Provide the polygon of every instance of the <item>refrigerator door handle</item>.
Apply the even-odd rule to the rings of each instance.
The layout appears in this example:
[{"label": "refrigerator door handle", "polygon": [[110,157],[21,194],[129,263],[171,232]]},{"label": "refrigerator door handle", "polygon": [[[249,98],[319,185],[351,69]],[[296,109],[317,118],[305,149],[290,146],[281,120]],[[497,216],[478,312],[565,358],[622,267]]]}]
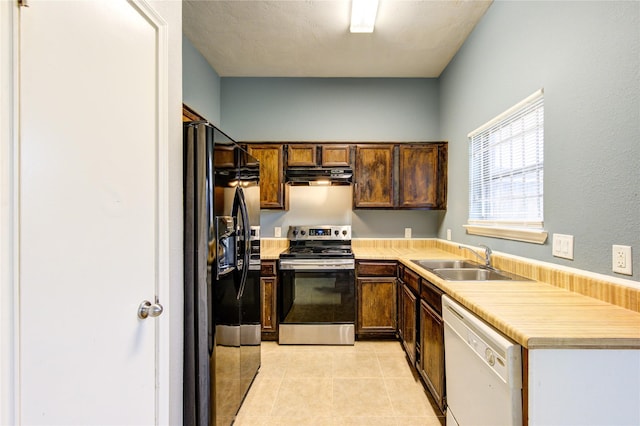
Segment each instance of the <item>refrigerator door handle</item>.
[{"label": "refrigerator door handle", "polygon": [[242,222],[242,229],[238,229],[238,240],[240,237],[240,230],[245,241],[239,246],[242,247],[242,265],[240,283],[238,292],[236,298],[240,300],[244,292],[245,287],[248,274],[250,255],[250,227],[248,213],[244,193],[242,188],[238,187],[236,191],[236,200]]}]

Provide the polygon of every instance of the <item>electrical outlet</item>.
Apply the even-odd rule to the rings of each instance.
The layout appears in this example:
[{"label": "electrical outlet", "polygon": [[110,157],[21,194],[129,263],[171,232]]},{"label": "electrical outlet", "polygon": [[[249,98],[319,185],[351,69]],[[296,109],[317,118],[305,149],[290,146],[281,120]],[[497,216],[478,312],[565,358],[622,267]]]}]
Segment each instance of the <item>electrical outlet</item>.
[{"label": "electrical outlet", "polygon": [[612,248],[612,271],[615,272],[628,275],[632,275],[632,255],[631,246],[613,245]]},{"label": "electrical outlet", "polygon": [[405,228],[404,230],[404,234],[405,238],[411,238],[412,232],[412,228]]},{"label": "electrical outlet", "polygon": [[280,238],[281,236],[281,227],[274,227],[274,237],[276,238]]},{"label": "electrical outlet", "polygon": [[448,241],[450,241],[452,237],[452,234],[451,229],[447,229],[446,233],[446,237]]},{"label": "electrical outlet", "polygon": [[572,235],[558,234],[553,234],[553,241],[552,252],[553,256],[573,260],[574,241],[574,237]]}]

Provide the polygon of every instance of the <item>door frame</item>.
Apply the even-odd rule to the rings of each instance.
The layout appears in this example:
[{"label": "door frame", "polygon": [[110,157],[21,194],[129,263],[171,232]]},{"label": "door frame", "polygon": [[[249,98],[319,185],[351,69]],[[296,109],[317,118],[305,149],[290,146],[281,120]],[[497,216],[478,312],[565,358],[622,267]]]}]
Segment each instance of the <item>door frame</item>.
[{"label": "door frame", "polygon": [[[0,424],[20,424],[20,309],[20,271],[19,267],[20,239],[20,176],[19,49],[20,6],[17,1],[0,1],[0,66],[0,141],[0,230],[0,298],[0,394]],[[155,383],[155,424],[169,424],[171,411],[170,360],[170,327],[171,323],[170,282],[170,216],[169,101],[169,31],[167,23],[159,13],[145,0],[127,0],[152,26],[156,32],[157,81],[156,86],[157,107],[156,112],[156,211],[157,217],[155,262],[156,268],[155,296],[165,307],[165,313],[156,319],[154,352],[156,368]]]},{"label": "door frame", "polygon": [[19,305],[17,280],[18,248],[17,243],[18,225],[16,221],[18,210],[17,194],[18,184],[16,165],[18,161],[18,103],[16,97],[18,93],[18,61],[16,56],[18,51],[18,2],[0,1],[0,52],[4,52],[0,56],[0,119],[0,178],[0,233],[3,237],[0,241],[0,309],[2,316],[0,323],[0,424],[17,424],[17,413],[19,409],[19,401],[15,397],[18,393],[18,340],[19,330],[17,320],[17,309]]}]

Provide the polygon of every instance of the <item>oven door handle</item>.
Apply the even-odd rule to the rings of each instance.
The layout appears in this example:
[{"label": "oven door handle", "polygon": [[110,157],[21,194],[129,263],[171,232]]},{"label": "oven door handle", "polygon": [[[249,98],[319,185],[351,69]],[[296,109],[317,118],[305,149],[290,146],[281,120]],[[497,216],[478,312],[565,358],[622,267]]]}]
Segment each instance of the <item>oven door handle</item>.
[{"label": "oven door handle", "polygon": [[351,270],[355,269],[354,262],[336,263],[326,263],[320,264],[311,262],[307,263],[295,262],[297,263],[290,263],[280,262],[280,270],[316,270],[320,271],[337,270]]}]

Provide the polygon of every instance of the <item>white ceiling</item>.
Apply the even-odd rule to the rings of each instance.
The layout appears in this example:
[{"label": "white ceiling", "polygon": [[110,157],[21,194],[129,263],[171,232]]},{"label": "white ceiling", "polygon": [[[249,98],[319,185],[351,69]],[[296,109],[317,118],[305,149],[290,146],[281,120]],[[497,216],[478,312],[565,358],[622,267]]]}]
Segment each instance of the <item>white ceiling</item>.
[{"label": "white ceiling", "polygon": [[380,0],[374,33],[368,34],[353,34],[349,33],[351,0],[291,0],[261,1],[183,0],[183,32],[221,77],[241,76],[268,77],[438,77],[453,57],[492,2],[484,0]]}]

